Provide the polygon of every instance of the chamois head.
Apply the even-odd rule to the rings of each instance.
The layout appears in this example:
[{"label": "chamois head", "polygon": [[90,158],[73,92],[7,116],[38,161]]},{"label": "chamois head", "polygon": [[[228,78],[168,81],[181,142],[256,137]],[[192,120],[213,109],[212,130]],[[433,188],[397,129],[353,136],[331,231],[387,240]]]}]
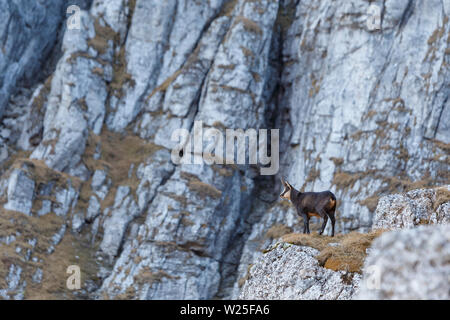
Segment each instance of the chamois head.
[{"label": "chamois head", "polygon": [[280,194],[280,198],[282,199],[291,200],[291,193],[294,188],[286,181],[282,178],[281,177],[281,181],[284,188],[283,192]]}]

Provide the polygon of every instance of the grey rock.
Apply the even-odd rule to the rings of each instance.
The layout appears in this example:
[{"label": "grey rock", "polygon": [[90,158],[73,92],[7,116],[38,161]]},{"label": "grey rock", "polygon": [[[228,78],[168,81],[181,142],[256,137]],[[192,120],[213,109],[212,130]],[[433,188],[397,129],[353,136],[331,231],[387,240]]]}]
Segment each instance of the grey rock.
[{"label": "grey rock", "polygon": [[17,211],[31,216],[31,210],[33,203],[35,183],[32,179],[30,179],[24,171],[19,169],[12,170],[12,172],[8,180],[7,198],[7,202],[4,206],[5,210]]},{"label": "grey rock", "polygon": [[58,29],[64,18],[63,11],[66,0],[48,1],[37,1],[31,2],[19,0],[15,1],[2,0],[0,3],[0,41],[2,45],[0,52],[0,120],[10,96],[15,91],[17,83],[32,83],[34,78],[40,70],[42,62],[52,49],[57,37]]},{"label": "grey rock", "polygon": [[53,190],[56,201],[57,202],[52,204],[52,210],[56,215],[64,217],[69,213],[76,201],[75,200],[78,195],[77,191],[71,184],[68,180],[68,189],[57,189]]},{"label": "grey rock", "polygon": [[12,298],[19,299],[23,298],[23,294],[19,291],[27,284],[23,282],[20,283],[22,271],[22,267],[11,264],[8,274],[6,278],[7,288],[0,289],[0,295],[3,299],[7,299],[7,300]]},{"label": "grey rock", "polygon": [[72,230],[75,232],[79,232],[82,227],[83,226],[85,221],[81,213],[75,213],[73,216],[71,224],[72,226]]},{"label": "grey rock", "polygon": [[242,288],[239,299],[263,299],[267,300],[282,299],[320,300],[325,299],[329,300],[333,299],[346,300],[351,299],[358,288],[361,277],[359,274],[347,274],[342,271],[334,271],[320,267],[315,257],[319,252],[312,248],[292,245],[278,241],[273,247],[269,248],[267,253],[260,257],[249,270],[248,278]]},{"label": "grey rock", "polygon": [[99,248],[111,257],[114,257],[118,252],[120,246],[121,246],[125,231],[130,221],[137,217],[139,211],[136,203],[130,193],[130,188],[126,186],[120,186],[117,191],[113,207],[110,214],[105,220],[103,226],[104,230],[104,236]]},{"label": "grey rock", "polygon": [[21,129],[19,136],[16,143],[19,148],[23,150],[31,150],[33,146],[40,142],[42,130],[43,130],[43,120],[47,104],[47,102],[45,98],[48,90],[43,84],[40,84],[34,91],[28,102],[26,106],[27,113],[22,117],[21,125],[17,125],[15,126]]},{"label": "grey rock", "polygon": [[138,201],[138,205],[141,211],[143,211],[156,195],[157,189],[163,182],[166,179],[170,177],[174,170],[174,168],[171,162],[169,153],[165,150],[160,150],[155,153],[147,162],[140,165],[137,170],[136,175],[140,181],[137,189]]},{"label": "grey rock", "polygon": [[365,262],[363,280],[356,299],[415,299],[419,300],[426,299],[437,299],[448,300],[450,296],[450,224],[433,226],[421,226],[410,229],[387,232],[373,242],[372,249]]},{"label": "grey rock", "polygon": [[63,238],[66,231],[66,226],[67,225],[63,224],[60,229],[56,234],[52,236],[52,244],[55,246],[61,242],[62,238]]},{"label": "grey rock", "polygon": [[443,203],[437,203],[437,199],[439,192],[450,194],[450,186],[445,186],[440,188],[415,190],[402,194],[385,196],[380,199],[376,210],[372,228],[375,229],[395,229],[410,228],[422,224],[448,224],[450,221],[450,199],[447,194],[447,200]]},{"label": "grey rock", "polygon": [[231,296],[233,299],[237,299],[241,291],[241,281],[245,279],[247,275],[249,266],[256,262],[259,258],[263,256],[263,250],[270,247],[276,243],[278,239],[272,239],[267,237],[267,232],[271,226],[278,225],[283,225],[289,227],[294,232],[302,232],[297,225],[297,220],[298,218],[293,207],[292,206],[287,213],[283,212],[287,209],[279,205],[276,205],[268,209],[262,206],[261,210],[262,218],[257,222],[253,222],[251,231],[246,241],[241,253],[236,278]]},{"label": "grey rock", "polygon": [[[145,1],[137,1],[125,46],[127,58],[127,71],[131,76],[134,82],[134,86],[126,85],[124,89],[124,96],[113,107],[116,111],[108,117],[108,127],[114,130],[121,130],[126,127],[141,110],[146,101],[146,97],[155,89],[181,68],[194,49],[197,42],[209,20],[219,11],[222,1],[217,0],[206,3],[198,3],[190,1],[171,1],[156,3]],[[188,23],[191,28],[185,28]]]},{"label": "grey rock", "polygon": [[34,273],[32,278],[33,282],[37,283],[41,283],[43,275],[43,273],[42,269],[38,268],[35,273]]},{"label": "grey rock", "polygon": [[[57,66],[52,83],[52,88],[48,100],[48,104],[44,121],[44,127],[43,140],[33,152],[30,158],[44,160],[48,166],[61,171],[65,169],[74,168],[79,164],[87,137],[87,131],[89,127],[97,133],[101,130],[102,123],[101,119],[104,115],[104,109],[101,105],[106,101],[106,88],[104,84],[96,79],[97,75],[92,74],[91,81],[84,79],[86,73],[95,68],[102,68],[101,64],[91,59],[77,57],[72,65],[70,58],[79,51],[87,50],[87,37],[94,37],[95,33],[93,23],[89,15],[81,11],[82,31],[70,30],[65,36],[65,40],[63,44],[64,54]],[[82,34],[84,38],[73,42],[69,42],[72,38],[71,33]]]},{"label": "grey rock", "polygon": [[92,181],[91,186],[96,196],[102,200],[104,200],[108,193],[111,183],[111,182],[107,175],[107,172],[103,170],[96,170],[93,175],[92,177]]},{"label": "grey rock", "polygon": [[89,201],[89,206],[86,213],[86,219],[90,221],[93,221],[101,212],[101,205],[97,197],[92,195]]},{"label": "grey rock", "polygon": [[[250,179],[234,172],[228,177],[219,174],[206,164],[196,166],[186,165],[177,167],[166,182],[160,186],[146,212],[145,224],[137,237],[142,239],[138,244],[132,239],[126,240],[121,257],[117,261],[111,276],[106,279],[100,291],[111,297],[119,295],[133,288],[139,292],[138,296],[144,298],[161,299],[170,297],[200,299],[211,297],[218,293],[221,274],[217,263],[211,264],[211,261],[220,261],[229,253],[225,250],[230,246],[237,225],[242,229],[243,218],[249,213],[249,197],[254,186]],[[264,64],[256,63],[255,70],[249,69],[251,62],[236,43],[247,19],[258,25],[256,31],[257,35],[250,34],[243,37],[243,44],[258,52],[261,60],[268,56],[278,4],[268,1],[257,2],[240,2],[236,4],[243,14],[236,22],[229,34],[219,46],[218,52],[223,52],[224,59],[235,56],[233,61],[239,71],[228,79],[224,78],[220,83],[219,75],[224,71],[220,66],[213,64],[205,81],[207,88],[221,85],[226,87],[221,89],[225,93],[227,84],[234,92],[234,99],[242,99],[243,111],[251,107],[252,101],[247,94],[238,91],[242,86],[249,85],[255,91],[251,93],[255,99],[261,99],[263,82],[255,84],[252,72],[263,72]],[[166,275],[150,286],[135,284],[118,276],[125,268],[129,260],[138,259],[153,251],[161,253],[143,265],[157,275]],[[164,133],[176,128],[183,127],[186,122],[189,129],[194,120],[190,115],[190,105],[185,105],[188,116],[186,120],[173,117],[165,121],[163,116],[161,128],[156,134],[155,142],[167,146],[170,135]],[[210,125],[202,114],[210,116],[216,114],[219,120],[232,113],[218,100],[206,100],[200,96],[197,115],[195,120],[203,120]],[[196,63],[205,62],[200,67],[208,69],[209,55],[216,50],[213,43],[201,42],[199,47],[214,51],[194,57],[193,69]],[[195,184],[210,189],[215,196],[208,200],[195,193]],[[245,127],[258,126],[254,118],[238,115],[234,117]],[[132,268],[127,279],[139,276],[140,269]],[[187,286],[191,290],[181,291],[173,289],[180,286]],[[175,248],[175,253],[162,254],[169,248]],[[247,192],[241,192],[236,186],[246,186]],[[265,105],[261,104],[258,112],[264,112]],[[212,31],[219,30],[218,25],[214,24]],[[199,72],[197,76],[202,79],[204,72]],[[188,65],[185,71],[188,75],[191,69]],[[177,262],[181,259],[185,260],[182,266]],[[227,23],[227,19],[223,18],[219,23]],[[206,33],[206,40],[214,35]],[[233,77],[239,82],[235,84],[231,82]],[[216,56],[215,64],[227,61],[219,61]],[[201,95],[208,95],[203,89]],[[193,90],[198,90],[198,86],[193,86]],[[146,202],[141,200],[140,206]]]},{"label": "grey rock", "polygon": [[94,190],[99,190],[102,185],[106,182],[107,175],[105,171],[103,170],[96,170],[93,175],[91,185]]}]

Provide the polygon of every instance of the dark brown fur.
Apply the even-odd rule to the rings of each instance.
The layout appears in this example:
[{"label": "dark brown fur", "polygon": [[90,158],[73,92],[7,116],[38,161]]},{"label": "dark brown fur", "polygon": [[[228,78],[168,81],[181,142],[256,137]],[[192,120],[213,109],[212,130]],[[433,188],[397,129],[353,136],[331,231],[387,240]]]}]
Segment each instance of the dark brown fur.
[{"label": "dark brown fur", "polygon": [[299,216],[303,217],[304,223],[304,233],[310,233],[309,226],[309,219],[313,216],[319,217],[324,220],[319,234],[322,234],[329,218],[330,218],[332,226],[332,232],[331,236],[334,236],[335,219],[336,199],[335,195],[331,191],[315,192],[300,192],[294,188],[286,181],[282,180],[284,189],[280,196],[283,199],[289,200],[294,206]]}]

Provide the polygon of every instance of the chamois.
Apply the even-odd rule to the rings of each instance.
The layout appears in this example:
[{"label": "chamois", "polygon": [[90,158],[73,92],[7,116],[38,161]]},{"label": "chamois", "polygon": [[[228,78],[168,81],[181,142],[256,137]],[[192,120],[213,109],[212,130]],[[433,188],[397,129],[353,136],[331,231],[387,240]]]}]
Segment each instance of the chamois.
[{"label": "chamois", "polygon": [[280,198],[288,200],[294,205],[298,215],[303,217],[304,225],[303,233],[310,233],[309,226],[309,221],[310,217],[315,216],[322,218],[324,220],[321,228],[319,234],[323,233],[329,217],[332,225],[332,231],[331,236],[334,236],[336,200],[335,196],[331,191],[316,192],[300,192],[281,177],[281,181],[284,187],[284,191],[280,194]]}]

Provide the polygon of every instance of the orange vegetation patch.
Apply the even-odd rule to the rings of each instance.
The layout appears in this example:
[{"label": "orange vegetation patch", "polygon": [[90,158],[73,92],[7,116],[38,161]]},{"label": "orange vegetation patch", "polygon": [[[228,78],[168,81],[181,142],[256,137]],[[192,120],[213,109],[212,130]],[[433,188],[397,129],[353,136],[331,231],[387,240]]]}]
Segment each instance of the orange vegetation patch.
[{"label": "orange vegetation patch", "polygon": [[287,234],[282,237],[283,241],[296,245],[313,247],[321,252],[316,257],[320,265],[324,267],[335,271],[342,270],[361,273],[366,255],[366,251],[371,245],[374,239],[380,236],[386,230],[378,230],[368,233],[353,232],[346,234],[339,234],[334,237],[322,236],[316,233],[308,234],[299,234],[293,233]]}]

